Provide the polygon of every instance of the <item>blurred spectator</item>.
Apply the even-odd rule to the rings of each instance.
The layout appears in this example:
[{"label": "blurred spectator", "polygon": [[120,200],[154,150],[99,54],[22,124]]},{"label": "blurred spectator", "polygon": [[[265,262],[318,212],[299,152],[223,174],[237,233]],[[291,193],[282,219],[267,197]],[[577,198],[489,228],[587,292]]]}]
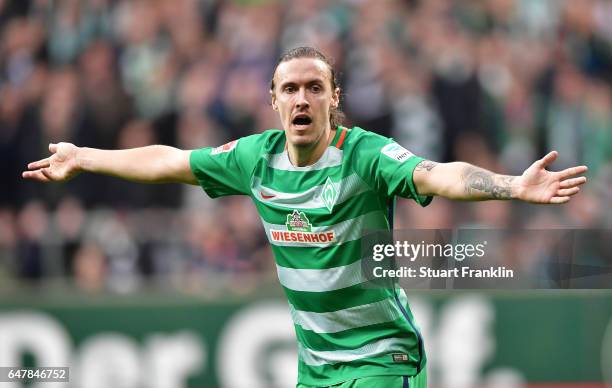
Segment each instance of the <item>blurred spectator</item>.
[{"label": "blurred spectator", "polygon": [[80,202],[76,199],[72,197],[65,197],[57,207],[55,215],[55,222],[59,235],[61,247],[61,252],[63,260],[62,265],[64,273],[72,275],[74,267],[73,261],[82,239],[87,215],[84,210]]},{"label": "blurred spectator", "polygon": [[103,291],[107,285],[107,259],[99,246],[92,242],[86,242],[75,251],[74,262],[74,278],[76,286],[81,290],[90,292]]},{"label": "blurred spectator", "polygon": [[21,278],[30,282],[36,282],[42,279],[46,271],[43,244],[48,224],[48,214],[41,202],[31,202],[19,213],[17,221],[18,231],[18,238],[16,246],[17,274]]},{"label": "blurred spectator", "polygon": [[116,145],[118,131],[132,115],[131,100],[126,94],[117,78],[116,55],[115,50],[108,41],[99,40],[91,43],[85,50],[79,60],[79,69],[82,85],[84,105],[83,109],[84,121],[78,135],[78,142],[91,142],[91,144],[101,148],[110,148]]}]

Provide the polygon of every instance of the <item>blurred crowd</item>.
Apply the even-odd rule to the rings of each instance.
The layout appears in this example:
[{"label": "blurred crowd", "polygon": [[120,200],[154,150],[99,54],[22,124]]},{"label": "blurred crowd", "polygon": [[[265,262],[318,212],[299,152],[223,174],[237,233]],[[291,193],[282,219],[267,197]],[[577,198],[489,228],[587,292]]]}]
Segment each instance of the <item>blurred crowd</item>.
[{"label": "blurred crowd", "polygon": [[139,185],[101,176],[83,175],[65,184],[41,184],[20,179],[28,162],[46,157],[48,143],[63,141],[98,148],[129,148],[158,143],[186,149],[220,145],[229,140],[281,125],[270,106],[269,83],[278,55],[295,46],[312,45],[334,58],[343,92],[342,105],[349,126],[356,125],[392,137],[418,155],[437,161],[463,160],[506,174],[520,174],[530,163],[554,148],[561,154],[553,169],[580,164],[589,165],[589,183],[568,206],[540,207],[507,202],[457,203],[439,199],[423,210],[408,201],[400,201],[396,213],[396,228],[436,228],[469,226],[531,228],[600,228],[612,225],[612,1],[602,0],[388,0],[293,1],[219,0],[18,0],[0,0],[0,259],[0,284],[38,284],[49,279],[60,279],[82,289],[127,292],[151,283],[193,291],[224,276],[269,275],[274,266],[259,219],[248,198],[236,197],[212,201],[198,188],[172,185]]}]

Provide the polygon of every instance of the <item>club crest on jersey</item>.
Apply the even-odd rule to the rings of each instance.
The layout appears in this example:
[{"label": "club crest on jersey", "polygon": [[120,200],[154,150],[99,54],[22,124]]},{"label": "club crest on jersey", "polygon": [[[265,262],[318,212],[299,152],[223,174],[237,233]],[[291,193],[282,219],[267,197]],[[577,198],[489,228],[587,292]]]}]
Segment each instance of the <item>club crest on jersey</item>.
[{"label": "club crest on jersey", "polygon": [[325,205],[330,212],[330,214],[332,210],[338,197],[338,191],[329,177],[328,177],[322,191],[322,199]]},{"label": "club crest on jersey", "polygon": [[298,212],[297,210],[293,210],[293,212],[287,215],[287,220],[286,225],[288,230],[292,231],[311,232],[312,226],[309,221],[304,212]]},{"label": "club crest on jersey", "polygon": [[403,147],[396,143],[390,143],[382,148],[380,152],[388,157],[402,163],[409,159],[413,154],[409,151]]},{"label": "club crest on jersey", "polygon": [[229,142],[216,148],[211,151],[211,155],[216,155],[222,153],[230,152],[231,150],[235,148],[238,142],[238,139]]}]

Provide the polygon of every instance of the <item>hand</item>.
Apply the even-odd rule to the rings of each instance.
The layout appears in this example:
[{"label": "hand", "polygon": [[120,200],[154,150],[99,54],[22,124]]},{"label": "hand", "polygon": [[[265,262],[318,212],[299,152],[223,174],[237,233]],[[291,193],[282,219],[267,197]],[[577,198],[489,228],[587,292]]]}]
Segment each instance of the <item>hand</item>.
[{"label": "hand", "polygon": [[76,176],[81,172],[77,162],[77,152],[79,148],[70,143],[61,142],[56,144],[49,144],[49,150],[52,154],[50,157],[34,162],[28,164],[29,171],[23,171],[22,177],[43,182],[60,181],[66,181]]},{"label": "hand", "polygon": [[524,172],[517,182],[517,187],[518,199],[533,203],[546,204],[559,204],[568,202],[571,196],[579,192],[579,186],[586,182],[586,177],[573,177],[587,171],[587,166],[579,166],[570,168],[557,172],[548,171],[544,169],[557,159],[558,151],[552,151],[543,158],[535,162],[527,169]]}]

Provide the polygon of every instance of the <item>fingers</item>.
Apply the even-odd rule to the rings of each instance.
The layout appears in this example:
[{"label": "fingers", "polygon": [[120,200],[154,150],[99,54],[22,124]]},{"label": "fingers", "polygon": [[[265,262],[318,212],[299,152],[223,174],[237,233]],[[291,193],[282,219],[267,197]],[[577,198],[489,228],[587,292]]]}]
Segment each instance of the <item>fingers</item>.
[{"label": "fingers", "polygon": [[54,175],[50,169],[48,168],[44,168],[40,170],[43,175],[49,180],[47,181],[52,181],[56,180]]},{"label": "fingers", "polygon": [[572,187],[574,188],[565,189],[561,189],[557,191],[557,196],[570,196],[574,195],[580,191],[580,188],[578,187]]},{"label": "fingers", "polygon": [[580,191],[580,187],[576,186],[573,186],[575,187],[564,189],[559,189],[556,194],[552,199],[551,197],[550,203],[555,204],[561,204],[570,201],[571,197],[572,196],[576,194]]},{"label": "fingers", "polygon": [[551,164],[557,159],[558,153],[557,151],[551,151],[539,161],[541,167],[546,167]]},{"label": "fingers", "polygon": [[49,182],[62,181],[66,179],[49,168],[42,168],[37,170],[27,171],[22,172],[22,177],[27,179],[31,179],[43,182]]},{"label": "fingers", "polygon": [[569,178],[569,177],[586,172],[588,169],[588,167],[583,165],[584,166],[578,166],[569,168],[562,171],[558,173],[561,179]]},{"label": "fingers", "polygon": [[46,158],[35,162],[29,163],[27,167],[31,170],[37,170],[43,168],[48,168],[50,165],[50,159],[48,158]]},{"label": "fingers", "polygon": [[[27,167],[29,171],[22,172],[22,177],[28,179],[36,180],[41,182],[60,181],[67,180],[68,176],[55,166],[51,169],[52,160],[56,161],[52,156],[35,162],[29,163]],[[49,143],[49,151],[54,154],[58,151],[58,144],[54,143]]]},{"label": "fingers", "polygon": [[23,178],[30,179],[42,182],[49,182],[50,180],[43,174],[41,170],[37,170],[35,171],[26,171],[22,172],[22,176]]},{"label": "fingers", "polygon": [[[46,159],[37,160],[39,161],[29,163],[27,167],[31,170],[36,170],[50,167],[50,158],[44,158]],[[57,144],[53,143],[50,143],[48,148],[51,153],[55,153],[57,150]]]},{"label": "fingers", "polygon": [[556,197],[551,198],[550,203],[553,204],[562,204],[567,202],[571,199],[570,198],[569,196],[565,196],[561,197],[560,196],[556,196]]},{"label": "fingers", "polygon": [[587,181],[587,177],[577,177],[579,178],[574,178],[565,180],[560,182],[560,188],[570,188],[578,186],[583,184]]},{"label": "fingers", "polygon": [[32,171],[26,171],[22,172],[22,177],[27,179],[31,179],[43,182],[47,182],[54,181],[56,180],[54,175],[51,171],[50,169],[46,168],[36,170]]}]

